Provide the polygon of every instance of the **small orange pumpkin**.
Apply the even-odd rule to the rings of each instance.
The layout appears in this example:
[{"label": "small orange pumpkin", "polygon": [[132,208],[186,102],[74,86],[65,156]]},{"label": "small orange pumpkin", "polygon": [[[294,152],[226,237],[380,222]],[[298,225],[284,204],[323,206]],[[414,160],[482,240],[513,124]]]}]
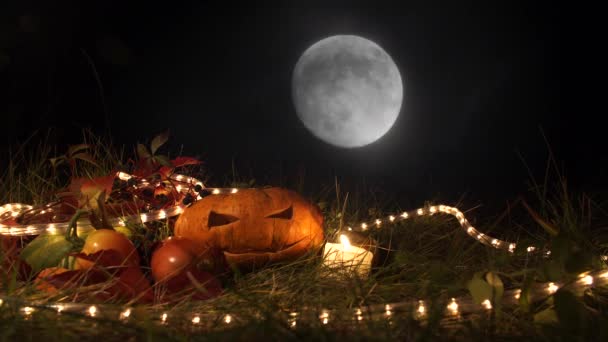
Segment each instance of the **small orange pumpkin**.
[{"label": "small orange pumpkin", "polygon": [[294,259],[303,255],[312,249],[320,247],[324,239],[322,226],[323,218],[319,208],[295,192],[281,188],[266,188],[264,189],[243,189],[234,194],[210,195],[198,201],[184,211],[175,223],[174,234],[192,239],[201,250],[210,247],[217,248],[223,252],[228,263],[244,268],[262,265],[267,263]]}]

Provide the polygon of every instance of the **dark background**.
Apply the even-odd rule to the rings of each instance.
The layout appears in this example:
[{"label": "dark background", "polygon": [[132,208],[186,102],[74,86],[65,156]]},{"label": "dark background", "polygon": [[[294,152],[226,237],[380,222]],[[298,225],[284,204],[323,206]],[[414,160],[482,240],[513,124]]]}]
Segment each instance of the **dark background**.
[{"label": "dark background", "polygon": [[[548,155],[541,128],[572,186],[592,192],[606,188],[606,152],[599,112],[590,103],[595,94],[589,73],[595,45],[581,18],[575,16],[576,8],[532,1],[512,2],[407,1],[393,2],[369,1],[367,6],[335,1],[315,2],[285,1],[272,5],[253,1],[249,7],[232,2],[222,8],[205,1],[158,2],[118,1],[39,2],[21,1],[9,5],[0,15],[0,85],[4,88],[0,103],[4,132],[0,138],[4,163],[9,147],[23,141],[37,129],[54,128],[53,142],[61,145],[80,142],[81,128],[88,127],[100,135],[107,134],[119,145],[133,146],[168,128],[172,134],[168,149],[204,159],[215,185],[230,180],[233,161],[242,178],[256,178],[258,183],[293,184],[303,178],[308,189],[333,183],[335,176],[349,189],[367,187],[390,193],[405,205],[416,205],[429,198],[453,200],[462,196],[479,203],[500,203],[526,191],[529,178],[521,155],[536,176],[543,177]],[[391,55],[401,70],[405,91],[401,114],[393,128],[379,141],[363,148],[348,150],[332,147],[313,137],[298,120],[291,99],[291,72],[301,53],[314,42],[334,34],[356,34],[375,41]]]}]

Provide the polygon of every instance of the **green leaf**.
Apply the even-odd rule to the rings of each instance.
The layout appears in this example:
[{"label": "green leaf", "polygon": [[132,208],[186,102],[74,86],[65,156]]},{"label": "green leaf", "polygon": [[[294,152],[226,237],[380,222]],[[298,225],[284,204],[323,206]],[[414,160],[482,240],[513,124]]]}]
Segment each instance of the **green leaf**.
[{"label": "green leaf", "polygon": [[494,303],[498,306],[502,302],[502,298],[504,293],[504,287],[503,283],[501,279],[497,274],[492,272],[488,272],[485,276],[487,282],[492,288],[493,292],[493,296],[491,299],[492,303]]},{"label": "green leaf", "polygon": [[482,279],[476,277],[467,282],[467,287],[473,298],[473,300],[476,304],[480,304],[484,301],[492,298],[493,290],[492,286]]},{"label": "green leaf", "polygon": [[554,324],[558,322],[558,318],[556,313],[554,309],[549,308],[539,312],[534,315],[534,322],[538,324]]},{"label": "green leaf", "polygon": [[166,131],[162,133],[153,138],[150,145],[151,149],[151,154],[154,155],[158,149],[160,147],[165,144],[168,140],[169,136],[169,131]]},{"label": "green leaf", "polygon": [[84,153],[79,153],[73,156],[73,158],[82,160],[87,162],[93,165],[98,167],[99,166],[95,160],[90,154],[86,153],[82,152]]},{"label": "green leaf", "polygon": [[45,268],[57,266],[62,259],[69,253],[70,253],[73,247],[72,243],[67,240],[64,235],[40,235],[30,242],[21,252],[20,257],[31,266],[32,270],[36,273]]},{"label": "green leaf", "polygon": [[528,277],[524,282],[521,289],[519,300],[519,304],[522,311],[526,313],[530,311],[530,291],[534,282],[533,278],[532,277]]},{"label": "green leaf", "polygon": [[158,155],[153,157],[159,164],[163,166],[172,167],[172,164],[170,160],[167,156],[163,155]]},{"label": "green leaf", "polygon": [[147,149],[143,144],[137,144],[137,153],[138,157],[140,160],[149,159],[151,156],[150,152]]}]

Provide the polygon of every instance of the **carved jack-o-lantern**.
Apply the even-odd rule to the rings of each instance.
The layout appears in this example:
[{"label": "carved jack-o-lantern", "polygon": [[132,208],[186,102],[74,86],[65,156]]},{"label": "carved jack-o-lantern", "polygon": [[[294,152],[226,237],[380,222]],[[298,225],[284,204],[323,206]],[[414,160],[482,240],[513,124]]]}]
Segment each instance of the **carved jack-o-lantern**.
[{"label": "carved jack-o-lantern", "polygon": [[322,216],[319,208],[292,191],[280,188],[269,188],[265,189],[244,189],[229,195],[213,195],[203,198],[184,211],[176,221],[174,231],[175,235],[189,238],[195,241],[200,248],[215,247],[223,251],[227,261],[235,266],[248,267],[273,262],[297,258],[313,248],[319,248],[323,241]]}]

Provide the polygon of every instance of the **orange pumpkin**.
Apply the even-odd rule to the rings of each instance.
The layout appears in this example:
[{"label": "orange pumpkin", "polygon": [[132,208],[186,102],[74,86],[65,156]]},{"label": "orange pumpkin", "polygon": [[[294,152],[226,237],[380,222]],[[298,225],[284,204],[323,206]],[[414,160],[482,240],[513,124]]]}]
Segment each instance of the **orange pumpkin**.
[{"label": "orange pumpkin", "polygon": [[223,252],[228,263],[244,268],[261,265],[271,262],[291,260],[303,255],[312,249],[320,247],[323,241],[322,215],[318,207],[311,203],[295,192],[281,188],[267,188],[265,189],[243,189],[234,194],[210,195],[198,201],[184,211],[176,221],[174,229],[175,236],[182,236],[193,240],[201,250],[210,247],[217,248]]}]

